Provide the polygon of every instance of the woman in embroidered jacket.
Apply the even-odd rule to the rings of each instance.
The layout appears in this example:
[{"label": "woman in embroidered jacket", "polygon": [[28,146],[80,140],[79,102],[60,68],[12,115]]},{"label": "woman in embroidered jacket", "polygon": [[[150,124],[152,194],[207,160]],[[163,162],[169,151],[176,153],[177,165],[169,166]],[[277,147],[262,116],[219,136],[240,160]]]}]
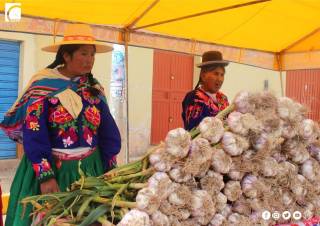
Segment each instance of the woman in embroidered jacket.
[{"label": "woman in embroidered jacket", "polygon": [[202,63],[196,65],[201,68],[199,80],[194,90],[187,93],[182,103],[182,110],[183,108],[182,116],[184,123],[185,129],[190,130],[195,127],[200,123],[203,118],[210,116],[212,117],[218,114],[218,112],[224,109],[229,105],[227,97],[223,93],[219,91],[224,81],[225,67],[229,63],[223,59],[221,53],[217,51],[208,51],[203,54],[202,59]]},{"label": "woman in embroidered jacket", "polygon": [[99,43],[95,41],[90,27],[83,24],[71,24],[66,27],[63,41],[42,49],[45,51],[56,52],[56,60],[45,69],[35,75],[23,94],[8,112],[0,126],[12,139],[23,143],[25,154],[18,168],[12,186],[6,222],[6,226],[22,226],[32,224],[29,215],[31,210],[30,205],[22,218],[22,205],[18,202],[26,196],[61,191],[65,191],[69,185],[80,177],[78,171],[79,162],[81,159],[81,168],[87,175],[96,176],[101,175],[115,164],[115,156],[120,152],[121,142],[119,131],[115,122],[111,115],[101,86],[93,77],[91,70],[93,66],[95,53],[112,51],[112,47]]}]

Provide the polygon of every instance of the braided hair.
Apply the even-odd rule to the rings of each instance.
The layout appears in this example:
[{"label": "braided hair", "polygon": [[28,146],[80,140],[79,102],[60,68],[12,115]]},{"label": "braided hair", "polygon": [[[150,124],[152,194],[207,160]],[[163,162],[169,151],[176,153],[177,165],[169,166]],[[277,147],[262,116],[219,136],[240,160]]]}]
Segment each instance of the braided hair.
[{"label": "braided hair", "polygon": [[[58,50],[56,56],[55,60],[49,65],[48,64],[47,68],[52,69],[56,68],[57,66],[62,65],[66,63],[63,56],[64,54],[65,53],[66,53],[72,57],[74,52],[78,50],[82,45],[83,44],[70,44],[66,45],[61,45]],[[100,90],[94,87],[98,83],[94,78],[92,73],[91,72],[87,74],[89,85],[90,85],[88,89],[92,96],[97,96],[102,93],[101,92]]]}]

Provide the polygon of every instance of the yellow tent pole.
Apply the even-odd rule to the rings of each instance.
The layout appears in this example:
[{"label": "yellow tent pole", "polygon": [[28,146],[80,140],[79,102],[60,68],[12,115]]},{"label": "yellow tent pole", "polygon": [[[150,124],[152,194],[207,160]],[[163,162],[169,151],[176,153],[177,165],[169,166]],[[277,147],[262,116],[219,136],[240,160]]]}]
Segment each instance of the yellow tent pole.
[{"label": "yellow tent pole", "polygon": [[284,89],[283,82],[282,69],[282,65],[281,52],[276,54],[276,58],[278,65],[279,72],[279,76],[281,88],[281,95],[283,98],[284,94]]},{"label": "yellow tent pole", "polygon": [[230,6],[212,10],[202,12],[185,16],[171,19],[157,22],[155,23],[145,25],[138,27],[132,28],[133,31],[145,28],[159,25],[173,22],[177,21],[191,18],[214,13],[229,10],[242,7],[251,5],[255,4],[264,3],[262,2],[272,1],[270,0],[257,0],[249,2],[246,3],[238,4]]},{"label": "yellow tent pole", "polygon": [[124,37],[125,55],[125,91],[124,95],[126,103],[126,115],[125,120],[126,118],[126,148],[125,159],[125,163],[129,163],[130,160],[129,155],[130,154],[129,151],[129,102],[128,98],[129,90],[128,76],[129,72],[128,67],[128,47],[130,32],[128,29],[124,29],[124,34],[123,32]]}]

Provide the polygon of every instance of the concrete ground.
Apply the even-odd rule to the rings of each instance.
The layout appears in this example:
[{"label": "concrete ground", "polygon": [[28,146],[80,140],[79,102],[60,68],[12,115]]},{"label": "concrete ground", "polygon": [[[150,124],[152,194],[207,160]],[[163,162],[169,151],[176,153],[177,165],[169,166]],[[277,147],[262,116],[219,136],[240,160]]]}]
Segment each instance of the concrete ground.
[{"label": "concrete ground", "polygon": [[11,184],[16,171],[18,165],[20,160],[16,159],[10,159],[8,160],[0,160],[0,184],[2,189],[2,193],[9,193]]},{"label": "concrete ground", "polygon": [[[10,192],[11,183],[12,183],[16,170],[20,160],[18,159],[12,159],[8,160],[0,160],[0,183],[2,191],[2,194],[5,194]],[[3,217],[3,222],[5,222],[5,214]]]}]

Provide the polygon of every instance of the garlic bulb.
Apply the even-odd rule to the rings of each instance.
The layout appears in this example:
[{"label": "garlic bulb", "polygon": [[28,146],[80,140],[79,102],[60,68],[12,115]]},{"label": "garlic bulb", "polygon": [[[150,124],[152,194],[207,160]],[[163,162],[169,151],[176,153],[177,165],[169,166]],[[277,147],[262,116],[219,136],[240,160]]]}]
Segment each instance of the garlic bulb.
[{"label": "garlic bulb", "polygon": [[245,113],[252,112],[254,108],[251,104],[249,100],[250,96],[250,94],[249,93],[245,91],[240,91],[236,96],[233,102],[236,106],[236,110],[242,113]]},{"label": "garlic bulb", "polygon": [[213,218],[210,222],[209,226],[219,226],[223,225],[223,224],[226,220],[226,218],[221,214],[215,214]]},{"label": "garlic bulb", "polygon": [[190,203],[192,194],[191,190],[186,186],[184,185],[179,185],[174,192],[169,195],[168,200],[171,204],[181,207],[188,205]]},{"label": "garlic bulb", "polygon": [[299,198],[304,197],[307,193],[307,189],[305,187],[306,182],[306,178],[303,176],[299,174],[297,174],[297,176],[293,178],[293,182],[292,180],[290,188],[294,195]]},{"label": "garlic bulb", "polygon": [[299,133],[302,138],[306,140],[310,143],[312,143],[316,141],[316,140],[319,135],[319,126],[317,123],[310,119],[304,119],[300,125],[300,128]]},{"label": "garlic bulb", "polygon": [[163,172],[157,172],[151,176],[148,180],[148,187],[155,191],[160,195],[160,199],[166,199],[171,192],[171,189],[170,189],[173,182],[172,182],[167,174]]},{"label": "garlic bulb", "polygon": [[196,190],[192,192],[191,202],[191,206],[190,207],[192,216],[198,219],[198,222],[205,225],[208,224],[214,215],[216,211],[215,206],[212,200],[210,195],[204,190]]},{"label": "garlic bulb", "polygon": [[137,208],[142,211],[147,212],[145,213],[151,214],[158,210],[158,209],[160,205],[160,198],[156,192],[156,191],[148,187],[144,188],[142,188],[138,193],[136,197]]},{"label": "garlic bulb", "polygon": [[220,212],[221,211],[227,206],[227,198],[223,193],[219,192],[216,196],[216,202],[215,207],[216,205],[216,210]]},{"label": "garlic bulb", "polygon": [[169,171],[169,174],[170,178],[176,182],[181,183],[186,182],[192,178],[192,175],[187,173],[183,170],[182,166],[176,165]]},{"label": "garlic bulb", "polygon": [[241,197],[241,198],[234,202],[232,209],[234,213],[235,212],[243,215],[249,216],[251,213],[251,208],[249,204],[245,199],[246,198]]},{"label": "garlic bulb", "polygon": [[186,157],[189,151],[189,147],[191,143],[191,136],[188,131],[182,128],[178,128],[173,130],[169,131],[165,139],[165,141],[166,151],[170,154],[180,159]]},{"label": "garlic bulb", "polygon": [[254,198],[249,201],[250,207],[251,207],[253,211],[260,211],[262,209],[263,205],[262,206],[262,201],[259,200],[261,199],[255,198]]},{"label": "garlic bulb", "polygon": [[303,210],[302,215],[304,219],[309,219],[315,216],[314,211],[315,213],[315,209],[314,206],[310,203],[308,203],[306,207]]},{"label": "garlic bulb", "polygon": [[224,185],[223,176],[220,174],[213,171],[209,171],[208,170],[207,175],[200,179],[200,181],[201,189],[206,190],[209,194],[209,195],[213,197],[217,194],[223,189]]},{"label": "garlic bulb", "polygon": [[315,160],[311,158],[310,160],[305,161],[301,167],[301,169],[302,175],[310,181],[313,182],[317,180],[319,180],[320,176],[320,168],[319,163]]},{"label": "garlic bulb", "polygon": [[230,132],[225,132],[222,139],[222,144],[223,148],[228,154],[232,156],[236,156],[241,155],[243,151],[248,149],[249,145],[248,141],[244,138],[238,135],[234,134]]},{"label": "garlic bulb", "polygon": [[225,174],[228,173],[231,167],[232,163],[232,158],[221,149],[214,149],[213,151],[212,162],[212,166],[213,168],[216,172]]},{"label": "garlic bulb", "polygon": [[136,209],[132,209],[127,213],[117,225],[118,226],[151,226],[151,222],[148,214],[144,212],[140,211]]},{"label": "garlic bulb", "polygon": [[188,156],[185,161],[184,167],[184,171],[187,173],[191,174],[194,176],[198,176],[201,174],[205,174],[208,170],[210,168],[213,151],[209,143],[206,139],[202,138],[197,138],[192,141],[189,155]]},{"label": "garlic bulb", "polygon": [[279,172],[281,175],[296,174],[298,173],[298,167],[290,162],[286,161],[284,161],[279,163]]},{"label": "garlic bulb", "polygon": [[309,144],[308,151],[310,152],[311,156],[312,156],[316,159],[317,159],[318,162],[320,162],[320,140],[316,142],[310,145]]},{"label": "garlic bulb", "polygon": [[227,119],[227,123],[229,127],[232,132],[237,133],[242,135],[246,135],[248,132],[247,128],[245,128],[241,121],[242,113],[236,111],[229,114]]},{"label": "garlic bulb", "polygon": [[168,172],[171,168],[174,163],[174,159],[173,156],[169,155],[168,154],[165,150],[164,148],[159,148],[149,156],[149,160],[150,164],[154,166],[154,168],[158,171],[164,172]]},{"label": "garlic bulb", "polygon": [[232,214],[228,217],[228,225],[247,225],[249,224],[244,224],[244,222],[248,222],[249,220],[250,219],[246,220],[245,217],[237,213],[234,213]]},{"label": "garlic bulb", "polygon": [[289,192],[285,192],[283,193],[281,199],[282,197],[282,202],[284,205],[285,206],[290,206],[294,201],[292,197]]},{"label": "garlic bulb", "polygon": [[240,172],[236,166],[235,163],[232,163],[231,166],[231,168],[229,172],[228,171],[228,176],[233,180],[239,180],[239,181],[243,178],[244,174],[244,172]]},{"label": "garlic bulb", "polygon": [[238,134],[245,136],[247,135],[250,130],[257,132],[260,130],[261,130],[262,125],[261,124],[253,115],[249,113],[244,114],[235,111],[235,112],[230,113],[227,119],[227,123],[231,131]]},{"label": "garlic bulb", "polygon": [[282,97],[278,98],[278,106],[277,111],[280,117],[285,120],[294,121],[301,121],[305,110],[303,106],[300,104],[287,97]]},{"label": "garlic bulb", "polygon": [[199,128],[201,134],[201,138],[202,137],[206,139],[211,143],[215,144],[215,143],[219,142],[223,135],[224,131],[223,123],[222,122],[220,119],[213,117],[205,117],[200,123],[198,128]]},{"label": "garlic bulb", "polygon": [[289,139],[290,139],[297,135],[298,132],[296,128],[297,125],[294,125],[291,123],[281,120],[280,123],[281,130],[281,134],[284,138]]},{"label": "garlic bulb", "polygon": [[254,150],[249,149],[249,150],[244,151],[242,155],[243,160],[250,160],[254,157],[257,152]]},{"label": "garlic bulb", "polygon": [[164,214],[159,211],[154,212],[151,216],[152,222],[153,222],[153,226],[170,226],[170,222],[168,217]]},{"label": "garlic bulb", "polygon": [[241,184],[242,190],[245,196],[249,198],[256,198],[258,194],[258,190],[257,190],[256,186],[255,186],[258,180],[256,176],[252,175],[248,174],[250,175],[245,176],[241,182]]},{"label": "garlic bulb", "polygon": [[289,156],[293,162],[300,164],[304,163],[304,162],[310,158],[310,155],[306,148],[301,144],[298,145],[298,146],[292,149],[288,152]]},{"label": "garlic bulb", "polygon": [[270,157],[267,157],[261,162],[261,166],[260,170],[262,174],[266,177],[273,177],[277,175],[279,171],[279,166],[277,162],[274,158]]},{"label": "garlic bulb", "polygon": [[232,206],[229,204],[227,204],[225,208],[220,212],[223,216],[227,218],[232,212]]},{"label": "garlic bulb", "polygon": [[223,192],[226,196],[228,200],[233,201],[231,202],[238,200],[242,193],[240,182],[238,181],[228,181],[226,184]]}]

